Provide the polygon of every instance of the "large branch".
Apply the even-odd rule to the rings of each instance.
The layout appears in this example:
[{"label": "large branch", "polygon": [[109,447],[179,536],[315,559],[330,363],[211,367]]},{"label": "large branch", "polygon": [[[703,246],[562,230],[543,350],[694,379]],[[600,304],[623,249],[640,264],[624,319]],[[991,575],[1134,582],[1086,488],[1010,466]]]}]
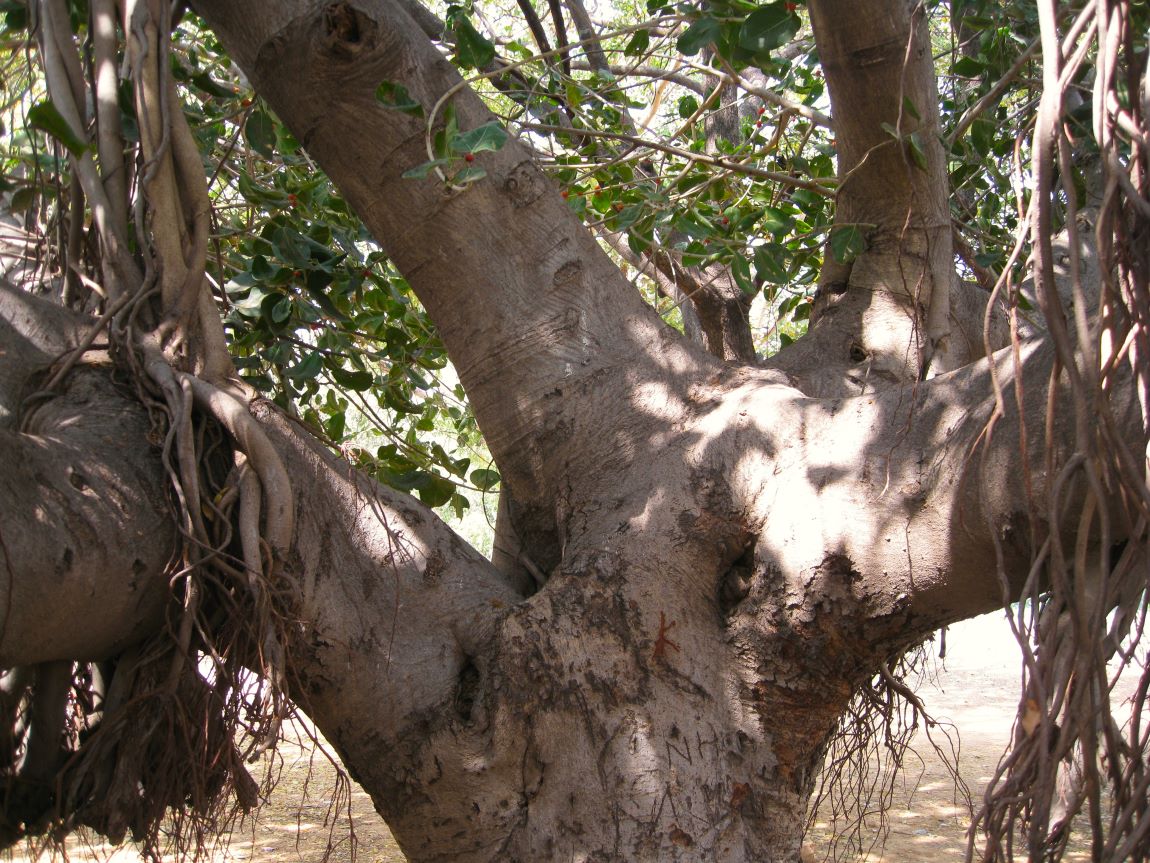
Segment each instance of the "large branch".
[{"label": "large branch", "polygon": [[[390,776],[405,769],[401,739],[413,726],[430,735],[467,708],[459,693],[475,685],[483,673],[481,656],[494,627],[522,596],[493,566],[415,499],[379,485],[333,457],[309,433],[260,399],[248,406],[303,492],[296,496],[296,531],[282,571],[292,587],[287,610],[296,622],[289,665],[291,693],[343,753],[364,772]],[[4,459],[0,475],[0,668],[110,656],[162,629],[170,600],[168,563],[178,542],[164,474],[147,411],[112,381],[109,364],[94,365],[91,356],[16,429],[0,428]],[[0,290],[0,323],[11,362],[4,364],[13,394],[35,388],[14,383],[39,368],[45,347],[67,347],[66,339],[46,334],[50,324],[77,331],[73,317],[17,291]],[[376,791],[392,780],[370,782]]]},{"label": "large branch", "polygon": [[[835,262],[829,247],[812,316],[811,353],[852,372],[851,377],[875,378],[866,389],[895,380],[907,381],[959,366],[975,358],[962,344],[949,345],[950,293],[954,280],[946,157],[939,140],[938,97],[924,7],[902,0],[817,0],[808,6],[831,101],[840,183],[836,199],[836,225],[864,233],[868,248],[851,263]],[[860,391],[847,380],[839,393]],[[823,380],[822,392],[833,395]]]},{"label": "large branch", "polygon": [[[5,354],[0,365],[0,452],[5,453],[0,471],[0,668],[67,658],[103,658],[160,625],[168,590],[162,575],[175,546],[175,534],[166,500],[166,479],[157,458],[149,449],[150,422],[137,403],[110,382],[106,357],[101,368],[84,365],[50,396],[36,391],[50,378],[50,364],[80,340],[86,320],[0,283],[0,334]],[[23,418],[22,431],[15,427],[18,413]],[[136,441],[137,447],[121,446],[124,440]]]},{"label": "large branch", "polygon": [[301,643],[291,645],[293,696],[356,769],[360,782],[378,792],[406,769],[401,738],[415,727],[431,736],[459,715],[458,692],[477,682],[485,646],[498,622],[521,596],[492,565],[416,499],[380,485],[334,457],[308,433],[265,402],[256,401],[251,410],[278,451],[289,473],[308,491],[297,496],[295,543],[287,571],[298,591]]},{"label": "large branch", "polygon": [[[373,95],[382,80],[403,85],[440,127],[444,105],[452,104],[461,130],[472,129],[495,119],[397,3],[390,0],[350,3],[202,0],[196,4],[253,83],[346,196],[413,287],[431,315],[459,373],[495,458],[518,500],[549,506],[581,429],[602,431],[603,418],[594,406],[605,397],[601,386],[586,386],[607,369],[621,367],[648,380],[667,378],[667,367],[697,367],[707,361],[674,337],[631,287],[534,164],[528,150],[512,139],[498,152],[477,154],[472,164],[486,169],[486,178],[457,191],[436,179],[406,180],[401,174],[427,160],[427,121],[382,106]],[[626,393],[626,374],[619,374],[619,396]]]},{"label": "large branch", "polygon": [[[786,410],[799,430],[789,456],[779,459],[772,486],[752,496],[767,530],[763,552],[793,583],[787,586],[799,596],[828,589],[818,580],[828,554],[841,555],[832,568],[843,581],[831,591],[843,600],[842,626],[849,617],[862,627],[867,643],[910,640],[944,624],[998,608],[1018,594],[1037,549],[1031,544],[1056,530],[1069,544],[1079,526],[1073,484],[1061,492],[1070,522],[1047,525],[1043,505],[1058,477],[1047,474],[1049,453],[1056,473],[1073,455],[1073,416],[1061,410],[1047,429],[1048,388],[1055,353],[1047,342],[1035,339],[1019,348],[1017,370],[1012,349],[916,386],[892,387],[874,395],[853,398],[787,401],[782,407],[769,389],[756,396],[771,404],[744,407],[750,415],[777,417]],[[1129,375],[1115,381],[1097,418],[1137,457],[1146,444]],[[992,362],[1003,393],[1001,414],[987,432],[996,407],[991,377]],[[1060,384],[1054,403],[1066,404],[1067,394]]]}]

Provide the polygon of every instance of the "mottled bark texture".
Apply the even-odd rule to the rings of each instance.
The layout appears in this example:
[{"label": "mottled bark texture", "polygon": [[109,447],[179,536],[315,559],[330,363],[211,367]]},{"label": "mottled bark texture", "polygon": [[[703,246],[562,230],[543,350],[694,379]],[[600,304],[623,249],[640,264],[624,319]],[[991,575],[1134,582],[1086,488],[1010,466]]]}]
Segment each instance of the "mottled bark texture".
[{"label": "mottled bark texture", "polygon": [[[890,655],[942,624],[994,608],[1009,588],[997,579],[992,532],[1000,538],[1005,570],[1024,574],[1030,548],[1024,468],[1034,468],[1034,495],[1043,493],[1042,464],[1023,464],[1022,436],[1038,455],[1050,352],[1038,343],[1020,351],[1027,400],[1007,400],[992,440],[981,438],[994,404],[987,360],[920,382],[927,353],[931,293],[907,289],[937,276],[938,211],[932,203],[908,232],[897,228],[917,204],[917,180],[882,209],[852,195],[846,219],[876,224],[872,250],[843,281],[828,281],[816,338],[872,352],[866,302],[889,293],[907,324],[896,363],[851,389],[848,358],[825,387],[784,356],[778,370],[721,362],[668,328],[644,305],[517,142],[477,157],[488,177],[461,190],[400,175],[426,159],[425,122],[378,105],[373,95],[381,80],[402,84],[429,114],[449,98],[463,130],[492,118],[395,0],[350,2],[198,0],[200,10],[255,86],[346,196],[420,295],[455,363],[515,504],[507,514],[542,587],[529,589],[484,560],[420,504],[360,477],[261,401],[250,405],[299,487],[296,536],[284,572],[295,583],[302,636],[292,656],[294,695],[338,749],[413,861],[796,860],[807,801],[824,742],[854,689]],[[901,65],[912,22],[902,4],[864,3],[888,30],[871,36],[881,70]],[[865,47],[821,43],[833,93]],[[125,434],[114,444],[90,440],[85,464],[119,477]],[[136,469],[157,476],[142,426],[129,434]],[[124,519],[163,518],[163,505],[141,497],[129,502]],[[819,2],[810,7],[819,34],[827,15],[847,16],[853,4]],[[894,142],[878,153],[900,176],[917,177]],[[8,555],[8,578],[33,581],[29,560]],[[915,76],[913,97],[929,123],[931,88]],[[1016,374],[1010,356],[996,358],[1004,386]],[[60,465],[69,443],[41,435]],[[22,620],[41,609],[25,603],[9,614]],[[106,529],[109,547],[126,535]],[[128,473],[123,483],[154,489]]]}]

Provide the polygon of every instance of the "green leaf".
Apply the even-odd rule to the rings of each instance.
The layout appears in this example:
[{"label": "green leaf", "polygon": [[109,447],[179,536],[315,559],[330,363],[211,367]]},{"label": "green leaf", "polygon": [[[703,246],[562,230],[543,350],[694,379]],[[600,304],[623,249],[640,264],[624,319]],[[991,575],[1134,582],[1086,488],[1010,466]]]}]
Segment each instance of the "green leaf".
[{"label": "green leaf", "polygon": [[783,3],[773,3],[760,8],[747,17],[739,32],[738,45],[760,58],[790,41],[798,31],[800,23],[798,17],[789,12]]},{"label": "green leaf", "polygon": [[453,137],[450,143],[450,147],[453,151],[461,153],[474,153],[486,151],[497,151],[502,148],[508,139],[508,135],[504,128],[496,121],[492,121]]},{"label": "green leaf", "polygon": [[451,182],[458,186],[464,186],[482,179],[487,176],[486,170],[481,166],[472,164],[465,167],[451,177]]},{"label": "green leaf", "polygon": [[[984,63],[974,57],[964,56],[957,60],[952,66],[952,73],[957,76],[968,78],[975,78],[980,77],[983,73],[985,68]],[[965,17],[962,22],[965,24]]]},{"label": "green leaf", "polygon": [[691,56],[698,53],[718,38],[721,32],[720,22],[711,17],[703,17],[693,22],[677,41],[677,47],[679,52],[687,56]]},{"label": "green leaf", "polygon": [[644,215],[647,209],[645,204],[633,204],[623,208],[618,214],[612,222],[612,227],[616,230],[624,230],[628,228]]},{"label": "green leaf", "polygon": [[372,388],[374,381],[373,373],[366,371],[351,371],[336,367],[332,372],[332,378],[341,386],[356,391],[366,391]]},{"label": "green leaf", "polygon": [[482,491],[488,491],[492,489],[499,483],[501,478],[499,473],[495,470],[482,468],[473,471],[469,477],[470,483]]},{"label": "green leaf", "polygon": [[737,256],[731,261],[731,271],[735,281],[742,292],[748,295],[754,295],[757,291],[757,286],[755,285],[751,275],[750,263],[745,257]]},{"label": "green leaf", "polygon": [[317,352],[313,352],[293,368],[286,371],[286,376],[295,381],[300,382],[313,379],[316,377],[322,368],[322,355]]},{"label": "green leaf", "polygon": [[224,85],[216,81],[206,72],[201,72],[190,77],[190,82],[195,85],[203,92],[213,97],[224,99],[230,99],[237,95],[235,91],[229,86]]},{"label": "green leaf", "polygon": [[427,161],[421,164],[404,172],[401,176],[406,179],[425,179],[434,168],[449,165],[449,160],[444,158]]},{"label": "green leaf", "polygon": [[274,120],[268,112],[261,110],[255,110],[248,118],[244,126],[244,136],[250,146],[259,153],[267,158],[272,158],[276,141],[276,132]]},{"label": "green leaf", "polygon": [[456,493],[452,495],[450,503],[453,511],[457,519],[462,519],[466,510],[470,508],[470,502],[462,494]]},{"label": "green leaf", "polygon": [[921,170],[926,171],[928,166],[927,157],[922,139],[917,132],[913,132],[908,137],[908,149],[912,159],[917,167]]},{"label": "green leaf", "polygon": [[460,16],[455,18],[453,28],[456,38],[456,58],[460,65],[466,68],[483,69],[494,61],[495,55],[495,46],[475,28],[467,18]]},{"label": "green leaf", "polygon": [[916,107],[909,97],[904,96],[903,101],[903,110],[912,117],[917,120],[921,120],[921,117]]},{"label": "green leaf", "polygon": [[291,317],[293,307],[291,298],[287,296],[282,296],[273,306],[270,314],[271,320],[275,323],[282,323],[286,321]]},{"label": "green leaf", "polygon": [[773,234],[782,234],[790,230],[793,221],[790,215],[784,211],[775,207],[767,206],[763,208],[763,213],[761,225],[764,230]]},{"label": "green leaf", "polygon": [[829,237],[830,249],[835,260],[840,263],[850,263],[869,247],[864,233],[860,225],[845,225],[834,228]]},{"label": "green leaf", "polygon": [[308,247],[304,237],[296,231],[282,227],[275,230],[272,239],[272,247],[277,257],[295,268],[304,269],[309,263]]},{"label": "green leaf", "polygon": [[449,480],[436,474],[426,473],[421,473],[416,479],[413,487],[424,504],[430,507],[437,507],[449,502],[455,492],[455,484]]},{"label": "green leaf", "polygon": [[761,245],[755,247],[754,256],[756,275],[760,280],[772,284],[786,284],[790,280],[784,264],[784,252],[781,247],[772,245]]},{"label": "green leaf", "polygon": [[414,117],[421,118],[425,116],[421,104],[413,98],[402,84],[385,81],[380,83],[376,90],[375,95],[377,99],[384,107],[396,110]]},{"label": "green leaf", "polygon": [[28,23],[27,16],[27,7],[22,3],[17,2],[13,3],[5,3],[2,10],[5,14],[5,25],[7,29],[14,31],[26,29]]},{"label": "green leaf", "polygon": [[346,425],[346,411],[340,411],[332,415],[324,422],[324,428],[328,437],[337,442],[342,440],[344,436]]},{"label": "green leaf", "polygon": [[646,53],[650,44],[650,32],[644,28],[635,32],[624,48],[624,54],[627,56],[640,56]]},{"label": "green leaf", "polygon": [[254,286],[245,298],[233,302],[233,308],[237,310],[240,314],[246,317],[257,317],[260,313],[264,299],[268,296],[260,287]]},{"label": "green leaf", "polygon": [[698,111],[699,103],[697,99],[691,95],[686,95],[679,98],[678,103],[678,113],[681,119],[687,119],[691,117]]},{"label": "green leaf", "polygon": [[31,126],[44,132],[58,141],[74,156],[79,156],[88,149],[88,144],[75,133],[56,108],[50,101],[45,100],[37,103],[28,112],[28,121]]},{"label": "green leaf", "polygon": [[675,220],[674,224],[674,228],[691,238],[700,240],[709,238],[714,234],[714,230],[712,226],[700,221],[688,214],[684,214]]},{"label": "green leaf", "polygon": [[240,173],[237,178],[237,184],[240,192],[246,200],[256,204],[264,204],[279,208],[287,205],[288,199],[286,194],[277,189],[271,189],[258,185],[245,173]]}]

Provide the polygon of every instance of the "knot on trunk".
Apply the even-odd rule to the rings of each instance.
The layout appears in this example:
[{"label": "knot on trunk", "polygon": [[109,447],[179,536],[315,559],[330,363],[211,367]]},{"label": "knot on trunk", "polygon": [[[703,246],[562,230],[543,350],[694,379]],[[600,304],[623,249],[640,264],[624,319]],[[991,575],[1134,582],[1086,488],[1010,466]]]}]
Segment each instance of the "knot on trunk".
[{"label": "knot on trunk", "polygon": [[334,55],[342,59],[353,59],[366,47],[375,25],[371,20],[347,3],[330,4],[323,12],[323,30],[325,47]]}]

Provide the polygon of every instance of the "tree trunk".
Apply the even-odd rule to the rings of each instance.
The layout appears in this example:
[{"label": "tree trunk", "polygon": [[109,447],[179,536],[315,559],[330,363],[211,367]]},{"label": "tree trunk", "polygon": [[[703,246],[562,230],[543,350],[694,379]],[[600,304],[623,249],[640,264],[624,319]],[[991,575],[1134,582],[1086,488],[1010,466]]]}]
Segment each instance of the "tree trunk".
[{"label": "tree trunk", "polygon": [[[426,122],[381,106],[373,95],[381,80],[402,84],[428,115],[449,98],[463,130],[492,119],[401,6],[391,0],[349,2],[197,0],[201,11],[246,74],[365,220],[436,320],[511,494],[516,532],[544,585],[529,591],[484,559],[416,501],[358,475],[261,399],[248,405],[297,483],[295,536],[284,565],[299,626],[290,661],[292,695],[340,752],[412,861],[796,860],[821,753],[853,691],[891,656],[939,626],[1001,605],[1027,573],[1032,527],[1068,533],[1074,525],[1031,525],[1029,498],[1046,493],[1041,442],[1018,446],[1042,426],[1052,353],[1038,344],[920,383],[936,342],[908,337],[909,354],[882,387],[834,389],[823,399],[794,386],[796,372],[721,363],[670,330],[645,306],[517,143],[477,156],[488,177],[461,189],[401,175],[426,159]],[[11,606],[4,617],[67,628],[72,612],[31,589],[59,590],[45,546],[14,545],[10,512],[21,513],[18,530],[37,528],[36,497],[19,486],[40,482],[39,466],[56,466],[52,488],[83,494],[61,457],[75,451],[68,420],[86,398],[116,404],[106,389],[90,396],[82,382],[104,378],[95,368],[53,402],[54,424],[4,432],[31,467],[4,465],[3,537]],[[117,537],[151,524],[162,550],[174,535],[157,485],[163,474],[138,408],[118,438],[91,432],[82,440],[88,462],[142,491],[99,487],[104,509],[84,516]],[[938,273],[933,209],[904,237],[885,211],[853,210],[848,218],[880,224],[871,274],[901,285],[912,257],[915,279]],[[43,662],[67,654],[23,631],[15,665]],[[901,293],[901,313],[913,324],[929,321],[932,294]],[[1130,440],[1143,440],[1127,382],[1114,391]],[[1025,398],[998,403],[991,381],[992,362],[1001,388],[1021,376]],[[136,562],[118,558],[103,582],[122,585]],[[822,329],[848,345],[851,330],[827,311]],[[854,299],[875,285],[853,272],[843,295]],[[70,522],[49,532],[82,537],[86,525]],[[164,560],[142,561],[153,587]],[[88,656],[111,648],[106,638],[83,646]],[[1068,435],[1058,420],[1048,426],[1056,444]],[[890,169],[915,178],[900,154]]]}]

